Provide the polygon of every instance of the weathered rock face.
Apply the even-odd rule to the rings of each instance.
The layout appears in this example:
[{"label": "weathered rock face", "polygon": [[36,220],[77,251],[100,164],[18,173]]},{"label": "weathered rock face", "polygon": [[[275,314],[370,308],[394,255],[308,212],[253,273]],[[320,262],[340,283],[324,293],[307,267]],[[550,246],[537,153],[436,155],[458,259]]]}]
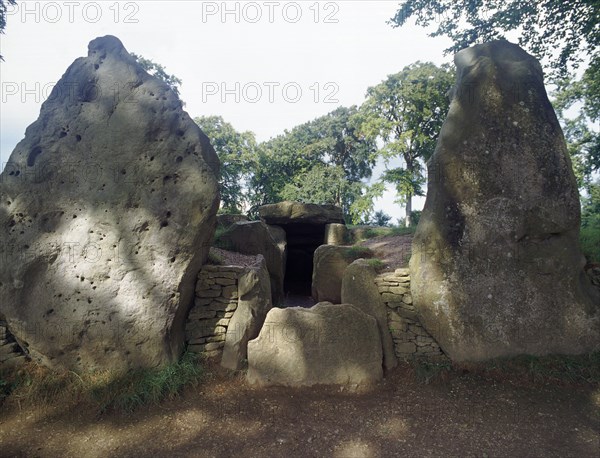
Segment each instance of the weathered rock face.
[{"label": "weathered rock face", "polygon": [[154,366],[176,359],[182,349],[185,318],[192,300],[196,276],[206,258],[214,229],[219,198],[217,184],[218,160],[208,140],[182,108],[181,103],[167,85],[146,73],[132,58],[117,38],[108,36],[90,42],[88,57],[77,59],[68,69],[40,110],[39,119],[28,128],[24,139],[17,145],[0,179],[0,224],[5,233],[0,255],[0,311],[17,340],[27,346],[32,356],[46,363],[78,370],[109,368],[118,371],[137,366]]},{"label": "weathered rock face", "polygon": [[354,252],[348,247],[325,245],[321,245],[315,252],[313,259],[312,290],[312,297],[317,302],[330,302],[336,304],[342,303],[341,291],[342,287],[342,281],[346,268],[354,261],[360,257],[360,254]]},{"label": "weathered rock face", "polygon": [[268,313],[272,306],[271,297],[270,280],[264,257],[258,255],[259,261],[256,267],[251,268],[240,277],[238,285],[238,303],[237,308],[229,323],[221,361],[221,365],[229,369],[236,370],[242,369],[247,361],[247,348],[249,340],[254,339],[258,336]]},{"label": "weathered rock face", "polygon": [[270,274],[272,295],[273,304],[278,304],[282,302],[284,297],[283,288],[283,284],[285,273],[285,243],[278,236],[276,241],[273,237],[271,230],[275,236],[280,233],[260,221],[254,221],[250,222],[240,222],[233,224],[221,238],[221,242],[230,250],[249,255],[256,255],[261,254],[265,257],[267,268]]},{"label": "weathered rock face", "polygon": [[355,261],[346,268],[343,275],[341,294],[341,302],[344,303],[352,304],[364,312],[376,319],[381,339],[383,358],[383,364],[386,370],[390,370],[397,366],[397,359],[395,355],[394,344],[388,323],[388,311],[377,286],[376,281],[377,275],[373,267],[372,268],[365,259],[360,259]]},{"label": "weathered rock face", "polygon": [[327,224],[325,228],[325,239],[324,243],[328,245],[333,245],[340,246],[348,244],[349,238],[348,230],[345,224],[331,223],[333,224]]},{"label": "weathered rock face", "polygon": [[460,51],[455,58],[458,74],[451,107],[429,166],[429,185],[426,204],[413,243],[413,253],[410,264],[412,297],[421,322],[451,358],[457,360],[478,360],[520,354],[578,353],[598,350],[600,343],[600,299],[594,296],[582,269],[584,262],[578,243],[580,211],[577,187],[562,132],[544,87],[541,67],[537,61],[516,45],[501,40]]},{"label": "weathered rock face", "polygon": [[318,224],[326,225],[324,224],[337,223],[344,224],[343,212],[342,209],[336,206],[328,205],[304,204],[304,203],[284,201],[279,203],[262,206],[258,209],[260,217],[267,224],[277,225],[295,223]]},{"label": "weathered rock face", "polygon": [[248,343],[248,362],[249,366],[247,376],[249,383],[259,385],[309,386],[323,384],[356,385],[368,385],[382,378],[382,357],[379,333],[375,319],[351,305],[333,305],[329,303],[321,303],[309,309],[297,308],[279,309],[275,308],[270,311],[258,338]]}]

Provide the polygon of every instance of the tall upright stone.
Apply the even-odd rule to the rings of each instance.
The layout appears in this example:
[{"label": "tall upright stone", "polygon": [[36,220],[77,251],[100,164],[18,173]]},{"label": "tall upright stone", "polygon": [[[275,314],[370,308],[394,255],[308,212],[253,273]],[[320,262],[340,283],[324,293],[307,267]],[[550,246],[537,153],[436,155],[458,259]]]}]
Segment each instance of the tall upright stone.
[{"label": "tall upright stone", "polygon": [[32,356],[46,364],[80,371],[96,368],[123,371],[132,367],[161,365],[178,358],[184,341],[184,321],[192,301],[196,276],[207,256],[214,229],[219,200],[217,180],[219,161],[208,140],[184,110],[176,94],[163,82],[145,72],[116,37],[108,36],[91,41],[88,56],[76,60],[67,70],[42,107],[38,120],[28,127],[24,138],[16,147],[0,178],[0,225],[4,232],[0,253],[0,314],[5,316],[10,331]]},{"label": "tall upright stone", "polygon": [[584,260],[579,247],[580,206],[576,182],[561,129],[544,87],[542,68],[536,60],[519,47],[506,41],[497,41],[464,49],[455,56],[459,77],[452,94],[452,103],[434,154],[429,163],[429,184],[426,204],[413,243],[413,254],[410,262],[412,294],[421,322],[453,360],[477,360],[521,354],[543,355],[552,353],[573,354],[600,349],[600,299],[583,271]]}]

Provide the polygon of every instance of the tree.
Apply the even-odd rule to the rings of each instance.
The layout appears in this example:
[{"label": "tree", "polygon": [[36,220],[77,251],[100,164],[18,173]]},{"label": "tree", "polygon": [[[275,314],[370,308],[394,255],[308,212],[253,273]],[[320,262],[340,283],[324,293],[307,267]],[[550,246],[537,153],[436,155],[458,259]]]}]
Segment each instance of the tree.
[{"label": "tree", "polygon": [[[529,1],[513,0],[406,0],[390,22],[393,27],[403,26],[412,18],[420,26],[428,26],[435,21],[439,22],[436,30],[429,36],[448,36],[455,43],[445,52],[452,53],[476,43],[504,38],[507,32],[517,32],[519,44],[540,60],[552,73],[553,81],[557,86],[555,105],[561,119],[576,173],[582,186],[587,186],[593,172],[600,169],[600,136],[597,131],[600,109],[600,56],[598,49],[600,42],[600,0],[533,0]],[[590,63],[581,80],[576,80],[568,73],[586,60]],[[584,107],[575,118],[568,118],[565,114],[567,109],[583,103]]]},{"label": "tree", "polygon": [[[11,5],[16,5],[16,0],[0,0],[0,34],[3,34],[6,26],[7,20],[6,21],[8,6]],[[4,60],[2,56],[0,54],[0,61]]]},{"label": "tree", "polygon": [[376,212],[374,217],[374,221],[373,221],[375,225],[383,227],[388,226],[389,222],[393,218],[384,212],[385,211],[380,210]]},{"label": "tree", "polygon": [[582,251],[589,262],[600,263],[600,180],[588,185],[588,195],[583,199],[582,218],[580,237]]},{"label": "tree", "polygon": [[180,94],[179,92],[179,88],[183,81],[174,75],[170,75],[166,72],[166,68],[161,65],[156,63],[149,59],[147,59],[140,55],[131,52],[130,53],[142,67],[145,70],[150,74],[165,82],[175,93],[179,98]]},{"label": "tree", "polygon": [[[561,121],[578,182],[580,188],[589,189],[594,173],[600,170],[600,133],[591,126],[597,126],[600,119],[600,58],[594,60],[586,70],[581,79],[566,78],[556,81],[557,89],[553,94],[554,98],[553,104]],[[578,108],[576,117],[568,117],[568,110]]]},{"label": "tree", "polygon": [[365,138],[359,134],[357,121],[358,109],[354,106],[349,108],[341,107],[326,115],[287,131],[283,134],[260,145],[253,168],[253,175],[250,186],[254,194],[253,201],[255,207],[261,205],[287,199],[320,204],[331,204],[341,206],[346,216],[352,218],[350,209],[355,201],[362,196],[364,185],[362,180],[370,177],[375,161],[376,146],[374,141]]},{"label": "tree", "polygon": [[249,165],[256,153],[256,141],[253,132],[237,132],[232,125],[219,116],[196,117],[194,121],[208,137],[221,163],[220,173],[221,211],[228,213],[240,213],[247,205],[248,199],[245,188],[251,171]]},{"label": "tree", "polygon": [[384,144],[379,150],[387,165],[392,159],[400,158],[404,166],[386,170],[383,175],[382,180],[395,185],[399,196],[399,202],[406,205],[406,226],[411,226],[412,196],[423,195],[422,187],[425,182],[423,171],[423,161],[427,161],[434,152],[438,135],[449,107],[449,100],[446,94],[454,82],[454,71],[447,65],[438,68],[435,64],[417,62],[390,76],[380,84],[368,89],[366,101],[361,108],[362,131],[368,138],[377,139]]},{"label": "tree", "polygon": [[390,21],[391,26],[401,27],[413,17],[417,25],[427,27],[434,22],[438,23],[437,29],[430,36],[448,36],[455,43],[445,52],[454,53],[473,44],[507,37],[506,32],[514,31],[519,33],[519,44],[542,61],[547,61],[550,66],[564,77],[568,74],[570,66],[576,66],[586,57],[594,56],[600,41],[600,2],[596,0],[503,0],[406,0]]}]

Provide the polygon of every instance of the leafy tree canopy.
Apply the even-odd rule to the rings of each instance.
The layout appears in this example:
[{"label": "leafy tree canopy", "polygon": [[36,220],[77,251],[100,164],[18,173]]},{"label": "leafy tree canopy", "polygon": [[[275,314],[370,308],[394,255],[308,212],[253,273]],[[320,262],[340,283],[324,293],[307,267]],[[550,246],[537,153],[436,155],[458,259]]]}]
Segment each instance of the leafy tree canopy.
[{"label": "leafy tree canopy", "polygon": [[252,199],[255,207],[261,205],[287,199],[320,204],[333,204],[341,206],[348,216],[353,202],[360,197],[364,186],[361,180],[369,178],[376,159],[376,145],[374,140],[367,139],[359,133],[358,108],[354,106],[349,108],[341,107],[326,115],[299,126],[261,145],[256,158],[250,188],[253,193]]},{"label": "leafy tree canopy", "polygon": [[570,65],[576,66],[586,56],[593,56],[600,44],[600,1],[596,0],[456,0],[405,0],[401,7],[390,21],[391,26],[400,27],[413,18],[417,25],[425,27],[437,22],[437,29],[430,36],[448,36],[455,43],[445,52],[454,53],[473,44],[506,37],[506,32],[515,31],[519,33],[519,44],[541,60],[548,62],[551,67],[565,77]]},{"label": "leafy tree canopy", "polygon": [[411,225],[410,216],[412,209],[412,196],[423,195],[422,185],[426,182],[423,172],[423,165],[433,154],[441,128],[449,108],[449,99],[447,95],[455,80],[454,70],[448,64],[438,67],[434,64],[417,62],[406,67],[400,72],[389,76],[382,83],[368,89],[366,100],[361,108],[361,131],[368,138],[382,142],[380,152],[388,164],[391,159],[400,158],[403,163],[403,167],[387,170],[383,175],[383,180],[396,186],[401,202],[406,203],[406,224]]},{"label": "leafy tree canopy", "polygon": [[254,134],[250,132],[237,132],[232,125],[219,116],[209,116],[194,118],[195,123],[199,126],[208,137],[221,163],[220,189],[221,193],[221,212],[238,213],[242,212],[248,202],[244,187],[251,172],[251,163],[256,153],[257,146]]},{"label": "leafy tree canopy", "polygon": [[[0,34],[3,34],[6,26],[6,22],[8,6],[10,5],[14,5],[16,4],[16,0],[0,0]],[[4,60],[0,54],[0,61]]]},{"label": "leafy tree canopy", "polygon": [[147,59],[140,55],[131,52],[130,54],[134,57],[139,64],[150,74],[158,78],[168,84],[178,97],[180,96],[179,89],[183,81],[174,75],[170,75],[166,72],[166,68],[161,65],[156,63],[149,59]]}]

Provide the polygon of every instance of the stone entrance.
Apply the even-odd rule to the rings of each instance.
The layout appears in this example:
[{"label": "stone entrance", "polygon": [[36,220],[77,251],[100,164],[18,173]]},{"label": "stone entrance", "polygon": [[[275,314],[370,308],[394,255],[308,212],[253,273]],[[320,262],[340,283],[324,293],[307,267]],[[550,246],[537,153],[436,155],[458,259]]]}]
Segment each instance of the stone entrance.
[{"label": "stone entrance", "polygon": [[327,226],[333,224],[344,225],[342,208],[334,206],[325,206],[292,202],[282,202],[277,204],[267,205],[259,208],[259,213],[262,220],[270,226],[277,226],[285,232],[287,247],[284,281],[284,306],[302,306],[309,307],[315,304],[311,297],[311,291],[313,272],[313,257],[317,248],[326,243]]},{"label": "stone entrance", "polygon": [[280,226],[285,230],[287,239],[287,259],[285,273],[284,290],[287,295],[311,296],[311,288],[313,272],[313,259],[316,249],[324,243],[325,225],[299,224],[289,224]]}]

